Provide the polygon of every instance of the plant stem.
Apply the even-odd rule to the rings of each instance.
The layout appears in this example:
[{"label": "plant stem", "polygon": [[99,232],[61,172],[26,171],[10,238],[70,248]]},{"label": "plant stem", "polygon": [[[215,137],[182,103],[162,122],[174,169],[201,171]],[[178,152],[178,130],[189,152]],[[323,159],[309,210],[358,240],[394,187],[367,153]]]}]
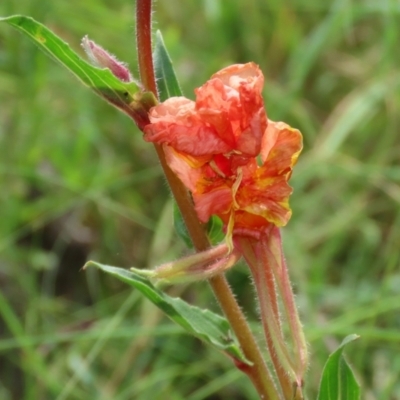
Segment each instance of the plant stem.
[{"label": "plant stem", "polygon": [[[273,380],[255,339],[244,316],[224,275],[221,274],[210,279],[209,283],[239,342],[245,356],[252,364],[251,366],[243,363],[237,366],[248,375],[263,400],[280,400],[281,398],[274,384]],[[197,251],[204,251],[210,247],[210,243],[203,227],[198,218],[190,196],[184,185],[168,166],[163,149],[160,145],[154,145],[167,180],[180,210],[194,245]],[[152,56],[151,37],[151,0],[137,0],[136,5],[137,46],[140,76],[145,89],[151,91],[157,96]]]},{"label": "plant stem", "polygon": [[139,69],[140,79],[145,89],[152,92],[158,99],[157,89],[154,72],[151,38],[151,22],[152,0],[136,0],[136,40]]}]

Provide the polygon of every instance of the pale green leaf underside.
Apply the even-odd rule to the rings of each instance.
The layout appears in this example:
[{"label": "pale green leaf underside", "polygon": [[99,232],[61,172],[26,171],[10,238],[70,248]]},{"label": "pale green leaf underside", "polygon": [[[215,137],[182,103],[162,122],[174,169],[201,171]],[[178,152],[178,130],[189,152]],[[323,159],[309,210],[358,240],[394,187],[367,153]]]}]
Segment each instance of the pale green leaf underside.
[{"label": "pale green leaf underside", "polygon": [[208,310],[204,310],[189,304],[179,298],[174,298],[155,288],[150,281],[128,270],[116,267],[108,266],[96,262],[90,261],[85,267],[92,266],[96,267],[109,274],[132,286],[138,290],[170,318],[182,327],[189,333],[212,345],[219,350],[229,354],[232,357],[243,362],[248,363],[241,351],[236,341],[232,336],[229,324],[226,319]]}]

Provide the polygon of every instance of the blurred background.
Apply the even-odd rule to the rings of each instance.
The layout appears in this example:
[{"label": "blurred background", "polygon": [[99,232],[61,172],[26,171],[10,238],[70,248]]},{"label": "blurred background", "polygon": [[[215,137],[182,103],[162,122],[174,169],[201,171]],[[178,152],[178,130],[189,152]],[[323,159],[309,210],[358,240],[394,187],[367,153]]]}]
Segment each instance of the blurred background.
[{"label": "blurred background", "polygon": [[[125,285],[95,270],[79,271],[88,258],[115,266],[147,268],[182,255],[186,248],[172,230],[171,199],[154,152],[128,117],[109,106],[12,28],[0,23],[0,399],[5,400],[57,399],[146,400],[257,399],[248,379],[234,369],[228,359],[191,338]],[[291,202],[294,217],[283,231],[286,254],[310,348],[311,365],[306,380],[309,399],[315,399],[320,373],[328,355],[347,334],[358,333],[362,338],[348,346],[346,354],[363,388],[363,399],[400,400],[400,51],[400,1],[394,0],[371,1],[367,0],[204,0],[200,1],[158,0],[155,5],[155,29],[161,29],[186,97],[193,98],[193,89],[228,64],[255,61],[267,77],[264,93],[268,115],[272,120],[283,120],[303,131],[305,148],[290,182],[295,189]],[[25,14],[43,22],[83,55],[79,40],[86,34],[128,64],[137,76],[134,33],[133,2],[96,0],[77,1],[1,0],[0,15]],[[252,286],[245,266],[238,266],[227,275],[261,339]],[[169,288],[169,293],[218,312],[218,307],[205,282]]]}]

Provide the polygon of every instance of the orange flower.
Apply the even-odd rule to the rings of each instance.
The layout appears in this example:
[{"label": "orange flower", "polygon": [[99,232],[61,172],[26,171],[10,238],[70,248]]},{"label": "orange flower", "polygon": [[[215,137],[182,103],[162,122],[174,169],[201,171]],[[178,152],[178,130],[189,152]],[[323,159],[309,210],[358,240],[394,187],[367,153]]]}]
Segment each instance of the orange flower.
[{"label": "orange flower", "polygon": [[218,72],[204,85],[196,90],[196,102],[180,97],[173,97],[151,109],[149,116],[151,123],[144,128],[145,140],[163,144],[168,164],[192,193],[196,210],[201,221],[207,222],[211,215],[216,215],[222,219],[226,226],[228,239],[234,234],[258,236],[263,229],[272,223],[277,226],[284,226],[292,215],[287,201],[292,190],[287,182],[302,147],[302,138],[300,132],[281,122],[267,121],[261,94],[264,79],[260,69],[253,63],[241,65],[233,65]]},{"label": "orange flower", "polygon": [[[261,95],[263,79],[260,69],[253,63],[242,65],[233,65],[218,72],[205,84],[196,90],[196,102],[182,97],[171,98],[150,110],[149,118],[151,123],[144,128],[145,140],[163,144],[167,163],[191,193],[199,219],[205,223],[213,215],[217,215],[223,221],[226,232],[226,243],[175,262],[166,264],[145,274],[156,282],[165,279],[171,282],[182,280],[209,278],[223,272],[232,266],[243,256],[251,269],[260,302],[260,307],[266,341],[277,376],[286,398],[294,398],[296,389],[302,386],[302,378],[307,366],[307,347],[301,327],[282,250],[279,227],[287,223],[291,215],[288,200],[293,189],[287,184],[302,147],[302,137],[300,132],[284,123],[267,120]],[[282,307],[287,318],[292,340],[293,352],[287,348],[281,324],[278,294],[282,302]]]}]

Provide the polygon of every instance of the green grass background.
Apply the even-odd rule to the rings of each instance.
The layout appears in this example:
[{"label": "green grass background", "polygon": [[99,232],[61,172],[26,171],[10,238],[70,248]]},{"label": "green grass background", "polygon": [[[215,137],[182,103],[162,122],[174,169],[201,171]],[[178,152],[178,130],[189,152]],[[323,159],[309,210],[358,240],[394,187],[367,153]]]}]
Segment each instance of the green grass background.
[{"label": "green grass background", "polygon": [[[145,400],[257,399],[249,381],[233,368],[229,360],[186,335],[131,289],[95,270],[79,271],[86,259],[94,259],[111,265],[149,267],[181,255],[185,248],[172,230],[171,201],[152,147],[142,140],[141,134],[127,117],[107,105],[5,23],[0,31],[0,399]],[[155,6],[155,28],[161,29],[185,94],[193,99],[193,90],[217,70],[232,63],[256,61],[267,77],[264,94],[269,118],[287,122],[303,131],[305,147],[291,181],[295,191],[291,199],[293,218],[283,231],[285,248],[309,344],[311,364],[306,380],[309,399],[315,399],[321,370],[328,355],[348,333],[358,333],[362,337],[345,351],[363,388],[362,399],[400,400],[400,50],[400,3],[396,0],[204,0],[200,1],[158,0]],[[137,74],[132,1],[78,0],[3,0],[0,4],[0,15],[27,14],[46,24],[80,53],[80,40],[85,34],[129,64],[133,73]],[[245,267],[239,266],[227,275],[258,332],[253,290]],[[205,282],[170,288],[170,294],[180,295],[201,306],[219,310]]]}]

